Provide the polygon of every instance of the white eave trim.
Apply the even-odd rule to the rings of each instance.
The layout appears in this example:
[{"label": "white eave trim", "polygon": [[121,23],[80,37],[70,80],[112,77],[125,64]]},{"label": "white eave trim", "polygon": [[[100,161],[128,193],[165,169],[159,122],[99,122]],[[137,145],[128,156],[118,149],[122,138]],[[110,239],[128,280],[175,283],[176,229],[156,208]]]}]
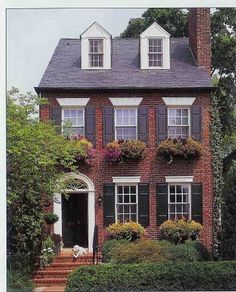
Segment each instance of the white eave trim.
[{"label": "white eave trim", "polygon": [[193,176],[165,176],[166,182],[169,183],[189,183],[193,182]]},{"label": "white eave trim", "polygon": [[191,106],[194,102],[196,98],[197,97],[162,97],[162,98],[164,102],[167,106]]},{"label": "white eave trim", "polygon": [[77,107],[82,107],[86,106],[90,98],[56,98],[60,106],[65,107],[74,106],[72,107],[79,106]]},{"label": "white eave trim", "polygon": [[141,177],[139,176],[133,176],[129,177],[125,176],[126,177],[112,177],[113,181],[113,183],[140,183],[140,181]]},{"label": "white eave trim", "polygon": [[128,98],[126,97],[121,97],[117,98],[109,98],[113,106],[139,106],[143,98],[137,97]]}]

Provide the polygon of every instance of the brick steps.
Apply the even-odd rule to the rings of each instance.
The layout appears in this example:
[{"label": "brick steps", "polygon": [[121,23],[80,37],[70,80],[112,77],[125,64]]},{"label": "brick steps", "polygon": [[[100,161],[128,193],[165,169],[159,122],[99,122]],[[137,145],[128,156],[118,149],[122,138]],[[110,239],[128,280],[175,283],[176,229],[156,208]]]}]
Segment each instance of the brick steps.
[{"label": "brick steps", "polygon": [[[69,273],[73,272],[77,268],[80,266],[93,265],[93,257],[91,253],[86,254],[79,257],[73,262],[72,252],[65,252],[55,257],[52,262],[49,266],[42,270],[37,266],[35,266],[35,272],[33,276],[33,281],[36,287],[48,287],[57,285],[58,286],[65,286]],[[98,256],[99,262],[101,262],[101,255]]]}]

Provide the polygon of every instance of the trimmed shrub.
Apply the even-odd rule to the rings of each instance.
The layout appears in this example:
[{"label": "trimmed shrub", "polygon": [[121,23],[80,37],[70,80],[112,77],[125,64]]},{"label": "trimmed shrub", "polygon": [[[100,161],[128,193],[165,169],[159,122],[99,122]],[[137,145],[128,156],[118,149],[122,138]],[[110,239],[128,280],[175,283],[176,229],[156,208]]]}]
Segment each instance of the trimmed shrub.
[{"label": "trimmed shrub", "polygon": [[92,292],[99,291],[163,291],[170,290],[174,291],[195,290],[236,290],[236,261],[229,261],[227,262],[201,262],[183,263],[179,262],[173,263],[145,264],[137,264],[117,265],[107,264],[92,266],[84,266],[79,268],[74,272],[69,275],[65,292],[86,291]]},{"label": "trimmed shrub", "polygon": [[112,239],[114,240],[105,240],[103,243],[102,252],[103,258],[103,262],[110,262],[112,257],[114,248],[116,248],[118,246],[124,246],[128,244],[130,244],[131,243],[127,240],[122,239],[118,240],[116,239]]},{"label": "trimmed shrub", "polygon": [[170,261],[179,261],[183,262],[185,261],[189,262],[198,261],[208,260],[210,259],[210,255],[206,247],[203,245],[198,241],[187,240],[184,244],[180,244],[176,245],[168,241],[159,241],[159,243],[161,247],[161,254],[165,260]]},{"label": "trimmed shrub", "polygon": [[55,223],[59,220],[59,218],[56,214],[52,213],[48,213],[44,214],[44,219],[45,223],[51,225]]},{"label": "trimmed shrub", "polygon": [[181,219],[179,220],[168,220],[161,224],[160,229],[160,239],[168,240],[169,241],[176,244],[180,243],[184,243],[186,240],[190,239],[195,240],[199,238],[200,233],[203,228],[203,227],[200,223],[193,221],[195,220],[189,220]]},{"label": "trimmed shrub", "polygon": [[138,263],[149,263],[147,262],[157,263],[165,260],[163,255],[161,251],[161,247],[158,241],[154,240],[140,240],[140,241],[126,245],[117,245],[113,247],[110,254],[111,254],[110,261],[113,263],[119,264]]},{"label": "trimmed shrub", "polygon": [[180,138],[176,139],[168,139],[160,143],[160,144],[157,149],[157,155],[162,157],[170,162],[171,162],[173,158],[177,158],[190,159],[198,158],[202,153],[203,149],[201,144],[197,142],[190,138],[186,139]]},{"label": "trimmed shrub", "polygon": [[138,160],[143,158],[144,156],[144,151],[146,147],[145,143],[139,140],[128,140],[126,141],[120,140],[118,141],[114,141],[106,145],[104,152],[106,159],[109,163],[117,163],[122,162],[122,161],[127,159]]},{"label": "trimmed shrub", "polygon": [[205,260],[209,259],[209,255],[207,249],[199,242],[190,240],[183,244],[176,245],[167,241],[147,240],[141,240],[134,243],[120,242],[120,245],[118,240],[113,240],[111,244],[109,244],[109,241],[105,242],[105,249],[106,258],[106,262],[109,262],[117,264],[140,263],[157,263],[165,261],[176,261],[189,262]]},{"label": "trimmed shrub", "polygon": [[106,230],[107,232],[106,237],[109,239],[118,239],[116,240],[124,239],[130,241],[134,241],[138,239],[139,239],[145,235],[145,230],[139,223],[130,221],[131,222],[119,223],[119,222],[109,225]]}]

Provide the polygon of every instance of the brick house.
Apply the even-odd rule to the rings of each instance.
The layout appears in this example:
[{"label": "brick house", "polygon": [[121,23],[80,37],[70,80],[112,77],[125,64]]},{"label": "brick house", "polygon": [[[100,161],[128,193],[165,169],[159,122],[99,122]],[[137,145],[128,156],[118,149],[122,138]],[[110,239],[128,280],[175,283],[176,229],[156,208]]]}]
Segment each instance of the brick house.
[{"label": "brick house", "polygon": [[[51,209],[60,217],[54,228],[54,232],[62,235],[66,247],[80,244],[92,250],[94,226],[98,226],[99,243],[103,240],[105,227],[114,221],[136,220],[145,226],[149,238],[156,238],[159,225],[169,218],[178,218],[183,216],[203,223],[204,229],[202,233],[202,241],[209,249],[213,245],[213,185],[210,126],[210,94],[213,88],[210,77],[211,61],[210,26],[210,9],[189,9],[189,38],[173,38],[155,22],[141,34],[139,39],[114,39],[103,27],[95,23],[82,33],[79,39],[60,39],[58,44],[38,87],[35,88],[37,93],[48,99],[49,105],[40,106],[40,120],[52,119],[60,127],[64,121],[69,120],[74,133],[83,135],[92,142],[96,150],[96,158],[92,166],[82,165],[77,174],[68,174],[81,183],[81,188],[71,191],[70,200],[65,200],[61,194],[56,194]],[[202,156],[196,160],[175,160],[170,164],[160,161],[156,155],[157,145],[168,137],[189,136],[201,143],[204,149]],[[104,159],[103,150],[105,145],[116,139],[138,139],[145,142],[147,146],[145,158],[140,161],[127,161],[123,163],[111,165]]]}]

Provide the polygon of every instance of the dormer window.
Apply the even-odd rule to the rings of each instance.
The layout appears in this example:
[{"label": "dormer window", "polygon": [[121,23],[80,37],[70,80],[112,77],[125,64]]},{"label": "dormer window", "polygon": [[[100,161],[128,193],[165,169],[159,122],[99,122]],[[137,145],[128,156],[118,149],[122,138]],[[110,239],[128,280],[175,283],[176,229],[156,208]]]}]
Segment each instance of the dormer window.
[{"label": "dormer window", "polygon": [[103,67],[103,40],[101,39],[89,39],[89,61],[90,67]]},{"label": "dormer window", "polygon": [[163,40],[159,38],[160,39],[149,39],[149,51],[148,55],[149,61],[149,67],[162,67],[163,65]]},{"label": "dormer window", "polygon": [[98,69],[102,70],[107,69],[111,69],[111,41],[112,37],[102,26],[95,22],[88,28],[88,29],[81,34],[81,69],[87,69],[94,70]]},{"label": "dormer window", "polygon": [[145,31],[140,34],[140,61],[141,69],[150,69],[155,70],[166,69],[170,69],[170,34],[158,24],[154,22],[151,26],[148,27]]}]

